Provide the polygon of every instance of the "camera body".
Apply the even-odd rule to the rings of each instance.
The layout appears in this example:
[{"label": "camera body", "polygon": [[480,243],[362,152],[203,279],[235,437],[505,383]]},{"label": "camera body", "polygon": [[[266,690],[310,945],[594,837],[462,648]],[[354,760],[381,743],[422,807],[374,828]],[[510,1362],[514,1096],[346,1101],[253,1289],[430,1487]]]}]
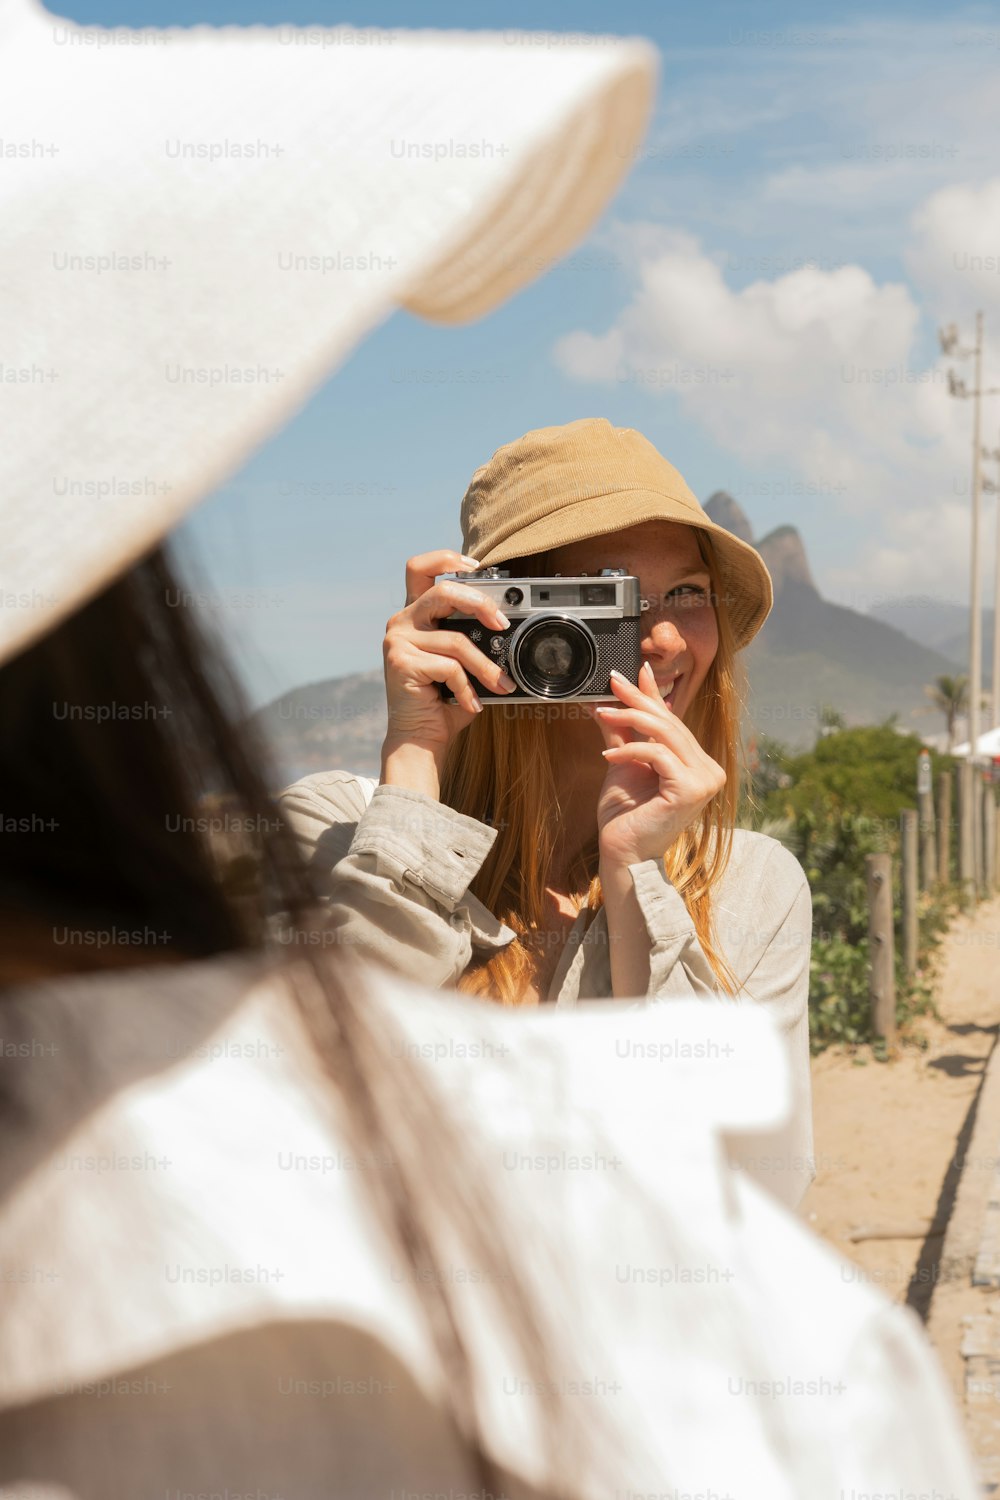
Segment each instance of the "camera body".
[{"label": "camera body", "polygon": [[[511,577],[509,572],[493,565],[474,572],[440,574],[435,581],[452,581],[492,598],[511,623],[507,630],[491,631],[476,618],[455,613],[439,621],[439,627],[465,633],[483,653],[493,658],[518,686],[513,693],[495,693],[470,674],[470,682],[483,704],[615,700],[610,687],[610,671],[615,668],[635,684],[641,663],[640,642],[640,579],[620,568],[603,568],[598,575]],[[442,685],[442,697],[452,698],[451,691]]]}]

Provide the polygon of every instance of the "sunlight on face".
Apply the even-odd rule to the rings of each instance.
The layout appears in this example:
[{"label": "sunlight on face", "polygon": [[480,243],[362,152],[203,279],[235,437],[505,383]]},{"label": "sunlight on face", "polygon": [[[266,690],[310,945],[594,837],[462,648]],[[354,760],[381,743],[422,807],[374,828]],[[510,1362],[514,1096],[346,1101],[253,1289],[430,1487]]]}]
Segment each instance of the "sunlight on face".
[{"label": "sunlight on face", "polygon": [[622,567],[639,578],[641,594],[649,606],[642,616],[640,645],[643,661],[649,661],[665,699],[678,678],[671,707],[682,719],[705,679],[718,650],[718,627],[715,607],[710,596],[710,574],[700,554],[693,528],[678,523],[654,520],[555,549],[551,556],[552,570],[567,575],[579,573],[597,574],[602,567]]}]

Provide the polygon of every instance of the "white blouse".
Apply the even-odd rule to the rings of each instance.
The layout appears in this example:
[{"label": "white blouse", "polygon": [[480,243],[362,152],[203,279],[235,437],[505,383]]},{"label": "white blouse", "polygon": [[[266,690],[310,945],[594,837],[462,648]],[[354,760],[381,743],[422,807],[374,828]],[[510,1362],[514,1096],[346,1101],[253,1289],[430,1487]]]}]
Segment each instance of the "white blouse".
[{"label": "white blouse", "polygon": [[[0,1493],[49,1500],[214,1494],[307,1500],[471,1494],[475,1486],[452,1437],[412,1275],[369,1209],[363,1161],[330,1099],[281,971],[252,956],[95,974],[8,989],[3,996],[4,1140],[0,1218],[4,1284],[0,1322]],[[612,1469],[585,1468],[580,1495],[696,1495],[743,1500],[840,1500],[865,1493],[939,1493],[972,1500],[976,1487],[949,1393],[915,1314],[844,1274],[846,1263],[777,1202],[766,1176],[733,1169],[726,1157],[740,1137],[777,1140],[792,1101],[784,1046],[760,1009],[702,1002],[638,1008],[595,1002],[570,1027],[553,1008],[514,1011],[418,987],[364,966],[354,976],[384,1037],[433,1087],[514,1249],[515,1269],[553,1329],[557,1387],[583,1432],[603,1420],[619,1451]],[[542,1443],[534,1377],[508,1340],[483,1269],[458,1237],[443,1264],[472,1352],[485,1434],[511,1497],[550,1494],[554,1481]]]}]

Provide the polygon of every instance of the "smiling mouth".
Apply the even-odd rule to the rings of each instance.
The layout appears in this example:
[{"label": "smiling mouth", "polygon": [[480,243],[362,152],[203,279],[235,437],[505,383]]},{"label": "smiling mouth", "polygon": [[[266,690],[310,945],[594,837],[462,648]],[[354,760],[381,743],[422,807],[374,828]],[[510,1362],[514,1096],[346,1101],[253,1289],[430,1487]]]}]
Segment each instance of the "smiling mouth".
[{"label": "smiling mouth", "polygon": [[666,691],[666,684],[660,682],[658,685],[666,703],[672,707],[677,695],[677,691],[684,678],[685,674],[682,673],[675,678],[669,692]]}]

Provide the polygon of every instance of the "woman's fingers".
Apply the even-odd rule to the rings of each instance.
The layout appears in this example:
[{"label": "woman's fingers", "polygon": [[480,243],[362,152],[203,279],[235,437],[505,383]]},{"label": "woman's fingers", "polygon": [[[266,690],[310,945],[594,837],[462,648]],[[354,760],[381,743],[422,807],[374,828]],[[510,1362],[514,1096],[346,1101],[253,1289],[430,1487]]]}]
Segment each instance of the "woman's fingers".
[{"label": "woman's fingers", "polygon": [[[620,672],[612,671],[609,680],[612,691],[619,700],[627,704],[648,707],[651,699],[655,702],[664,703],[647,662],[639,671],[639,685],[634,684]],[[650,683],[651,687],[647,690],[646,683]]]},{"label": "woman's fingers", "polygon": [[670,758],[670,752],[665,745],[656,744],[648,739],[632,739],[628,744],[612,745],[600,753],[614,765],[646,765],[663,780],[676,771],[676,766]]},{"label": "woman's fingers", "polygon": [[[478,566],[477,560],[447,548],[412,557],[407,564],[407,603],[388,620],[382,642],[388,716],[388,735],[397,743],[427,744],[436,750],[449,744],[481,709],[470,674],[488,691],[503,691],[498,669],[465,635],[456,631],[435,629],[436,623],[453,612],[479,614],[491,634],[498,628],[497,611],[479,592],[456,583],[437,585],[434,580],[440,573],[464,573]],[[475,596],[483,602],[470,610],[469,597]],[[442,696],[441,683],[451,690],[449,699]]]},{"label": "woman's fingers", "polygon": [[623,728],[618,729],[602,716],[589,707],[585,707],[584,712],[590,716],[598,726],[607,747],[615,746],[626,743],[628,738],[628,730]]},{"label": "woman's fingers", "polygon": [[676,771],[676,766],[671,757],[671,753],[663,744],[635,740],[630,742],[608,748],[602,752],[606,759],[616,764],[639,764],[646,765],[660,777],[666,779]]},{"label": "woman's fingers", "polygon": [[647,659],[643,664],[639,674],[639,687],[649,696],[654,698],[667,709],[667,706],[653,672],[651,665]]},{"label": "woman's fingers", "polygon": [[458,631],[434,630],[428,629],[410,637],[410,647],[440,656],[451,656],[460,661],[466,672],[492,691],[506,695],[515,690],[516,684],[505,674],[497,661],[480,651],[467,636]]},{"label": "woman's fingers", "polygon": [[[677,758],[673,750],[661,742],[635,740],[625,744],[605,750],[602,754],[613,764],[630,763],[646,765],[662,779],[676,778]],[[726,785],[725,774],[716,762],[712,762],[714,773],[702,789],[702,807]]]},{"label": "woman's fingers", "polygon": [[441,573],[471,571],[479,568],[479,561],[450,549],[440,549],[410,558],[406,564],[406,596],[405,605],[408,606],[433,586],[435,577]]},{"label": "woman's fingers", "polygon": [[692,745],[700,749],[690,731],[684,734],[680,721],[667,710],[659,712],[652,708],[609,708],[599,709],[595,715],[597,722],[613,727],[633,729],[639,736],[658,741],[669,746],[675,753],[683,758],[688,758]]},{"label": "woman's fingers", "polygon": [[441,620],[456,612],[477,618],[490,631],[509,629],[509,621],[494,601],[474,588],[454,582],[445,582],[434,585],[425,591],[416,602],[410,617],[414,626],[422,630],[435,628]]},{"label": "woman's fingers", "polygon": [[422,680],[426,683],[443,683],[449,687],[457,704],[471,713],[479,713],[481,706],[462,664],[455,658],[422,651],[411,656],[408,664],[410,680]]},{"label": "woman's fingers", "polygon": [[424,653],[453,656],[462,661],[481,683],[498,692],[511,691],[513,687],[504,687],[500,666],[463,631],[440,629],[441,622],[456,611],[479,620],[485,628],[480,633],[482,646],[487,646],[486,631],[491,634],[508,629],[508,619],[488,597],[456,583],[440,583],[426,590],[414,604],[398,612],[387,623],[383,646],[383,653],[387,669],[400,681],[404,680],[403,669],[415,653],[418,657]]}]

